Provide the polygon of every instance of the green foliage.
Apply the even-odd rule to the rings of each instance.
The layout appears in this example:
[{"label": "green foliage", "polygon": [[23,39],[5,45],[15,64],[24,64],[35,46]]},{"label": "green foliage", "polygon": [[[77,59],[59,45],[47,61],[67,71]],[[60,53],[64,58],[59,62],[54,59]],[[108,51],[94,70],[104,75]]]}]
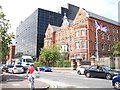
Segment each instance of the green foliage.
[{"label": "green foliage", "polygon": [[113,47],[114,50],[113,55],[118,56],[120,56],[120,42],[119,42],[115,43],[115,45]]},{"label": "green foliage", "polygon": [[10,26],[9,21],[10,20],[5,19],[5,15],[2,10],[2,8],[0,5],[0,57],[1,59],[5,58],[8,53],[9,50],[8,45],[12,44],[11,40],[12,42],[12,38],[14,38],[14,34],[13,33],[9,33],[8,35],[8,30]]},{"label": "green foliage", "polygon": [[46,66],[50,67],[48,66],[54,66],[54,65],[56,62],[57,61],[61,58],[60,57],[59,50],[57,46],[54,45],[50,48],[41,48],[40,57],[39,58],[40,62]]},{"label": "green foliage", "polygon": [[15,58],[17,58],[22,57],[23,53],[22,52],[18,52],[17,54],[16,52]]},{"label": "green foliage", "polygon": [[70,67],[71,66],[71,62],[68,60],[60,60],[59,62],[58,60],[55,66],[58,67]]},{"label": "green foliage", "polygon": [[41,67],[42,65],[42,63],[40,61],[38,62],[35,61],[34,63],[35,67]]},{"label": "green foliage", "polygon": [[63,66],[64,67],[70,67],[71,66],[71,62],[69,60],[65,60]]}]

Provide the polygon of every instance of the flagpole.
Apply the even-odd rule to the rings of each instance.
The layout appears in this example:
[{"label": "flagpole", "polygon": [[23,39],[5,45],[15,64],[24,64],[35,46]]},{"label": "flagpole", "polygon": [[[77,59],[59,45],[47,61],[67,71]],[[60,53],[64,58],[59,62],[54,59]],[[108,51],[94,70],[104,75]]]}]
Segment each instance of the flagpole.
[{"label": "flagpole", "polygon": [[[98,49],[98,30],[96,28],[96,56],[97,62],[99,60]],[[95,20],[95,22],[96,22],[96,21]]]}]

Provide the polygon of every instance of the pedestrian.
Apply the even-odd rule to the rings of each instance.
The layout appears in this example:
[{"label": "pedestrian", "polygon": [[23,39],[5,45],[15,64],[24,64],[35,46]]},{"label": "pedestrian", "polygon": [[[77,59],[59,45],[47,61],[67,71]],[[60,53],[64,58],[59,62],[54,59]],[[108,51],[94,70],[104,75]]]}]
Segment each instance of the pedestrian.
[{"label": "pedestrian", "polygon": [[30,88],[30,90],[33,90],[34,88],[34,79],[33,75],[32,75],[35,70],[35,67],[34,69],[33,64],[30,64],[30,65],[27,71],[28,80]]}]

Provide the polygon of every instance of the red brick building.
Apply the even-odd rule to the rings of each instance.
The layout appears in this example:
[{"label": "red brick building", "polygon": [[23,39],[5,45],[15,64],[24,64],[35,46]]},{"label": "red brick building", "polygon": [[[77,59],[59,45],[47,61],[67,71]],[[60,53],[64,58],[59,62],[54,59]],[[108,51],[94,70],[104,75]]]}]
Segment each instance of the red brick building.
[{"label": "red brick building", "polygon": [[79,59],[83,60],[90,61],[90,57],[93,55],[96,56],[96,34],[95,21],[101,25],[103,25],[107,27],[108,31],[106,32],[98,31],[98,53],[99,57],[102,57],[111,56],[113,52],[112,47],[116,42],[120,41],[120,27],[117,22],[101,16],[88,11],[82,8],[79,8],[79,9],[74,20],[68,20],[66,16],[68,15],[64,14],[62,26],[60,27],[53,26],[49,24],[45,34],[44,43],[44,47],[48,47],[54,44],[56,44],[60,46],[60,52],[65,52],[69,54],[69,59]]}]

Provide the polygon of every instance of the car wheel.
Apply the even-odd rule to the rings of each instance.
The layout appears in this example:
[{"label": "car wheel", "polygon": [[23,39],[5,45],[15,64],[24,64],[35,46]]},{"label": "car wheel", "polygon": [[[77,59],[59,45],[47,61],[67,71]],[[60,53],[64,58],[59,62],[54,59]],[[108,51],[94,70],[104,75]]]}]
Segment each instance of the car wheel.
[{"label": "car wheel", "polygon": [[116,81],[118,82],[115,82],[114,87],[116,89],[120,89],[120,82]]},{"label": "car wheel", "polygon": [[91,77],[91,74],[88,72],[84,75],[89,78]]},{"label": "car wheel", "polygon": [[107,74],[106,77],[107,80],[110,80],[112,78],[111,74]]},{"label": "car wheel", "polygon": [[78,75],[81,75],[81,73],[79,69],[77,72]]}]

